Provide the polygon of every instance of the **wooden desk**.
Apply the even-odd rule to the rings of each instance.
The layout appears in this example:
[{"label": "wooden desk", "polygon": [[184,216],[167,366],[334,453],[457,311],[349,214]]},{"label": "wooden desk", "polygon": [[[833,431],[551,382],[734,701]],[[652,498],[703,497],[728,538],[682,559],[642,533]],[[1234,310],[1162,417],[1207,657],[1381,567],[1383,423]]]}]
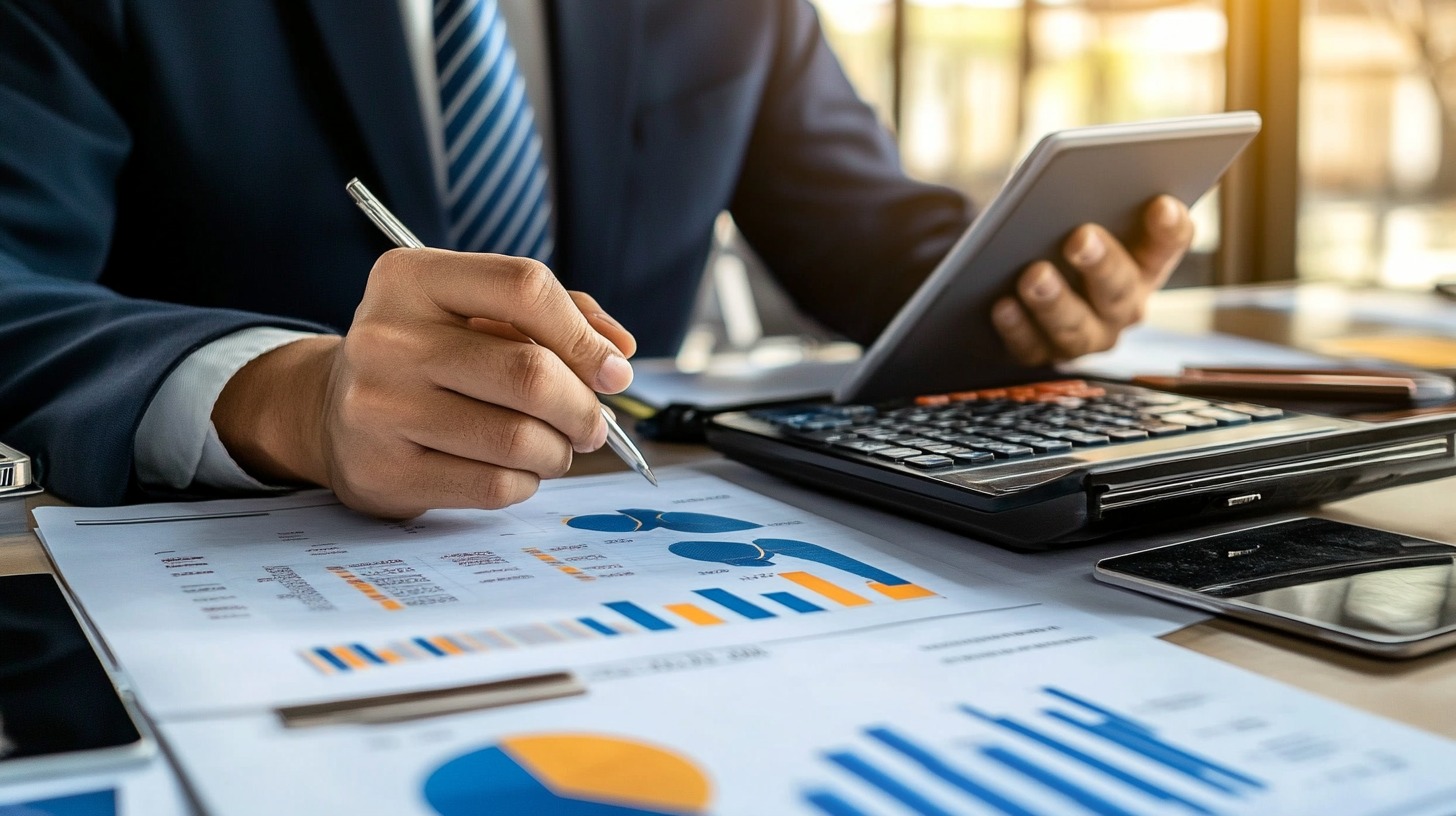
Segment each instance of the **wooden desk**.
[{"label": "wooden desk", "polygon": [[[1218,620],[1191,626],[1166,636],[1168,641],[1326,697],[1455,739],[1456,735],[1456,650],[1407,661],[1380,661],[1232,621]],[[1301,318],[1297,311],[1278,320],[1258,320],[1260,309],[1249,309],[1239,290],[1185,290],[1163,293],[1154,307],[1152,322],[1176,329],[1203,327],[1301,346],[1309,337],[1332,336],[1342,324],[1313,316]],[[1451,540],[1456,526],[1456,478],[1384,491],[1324,506],[1311,514],[1384,528],[1439,540]],[[49,570],[49,563],[33,534],[0,536],[0,574]],[[643,444],[645,454],[658,467],[700,460],[712,454],[697,446]],[[612,455],[600,452],[579,458],[572,476],[624,469]],[[1319,301],[1327,304],[1330,298],[1359,297],[1330,289]],[[44,494],[31,500],[32,506],[56,501]]]}]

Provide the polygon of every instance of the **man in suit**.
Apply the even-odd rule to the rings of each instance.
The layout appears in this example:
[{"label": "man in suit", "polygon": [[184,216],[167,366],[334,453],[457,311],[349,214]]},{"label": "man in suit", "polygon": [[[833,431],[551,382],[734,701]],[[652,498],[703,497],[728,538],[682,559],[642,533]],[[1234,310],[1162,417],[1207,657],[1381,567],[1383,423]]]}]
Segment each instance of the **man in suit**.
[{"label": "man in suit", "polygon": [[[279,3],[220,0],[0,0],[0,436],[35,455],[42,479],[65,499],[106,504],[155,495],[319,483],[363,511],[403,517],[431,507],[500,507],[522,499],[605,439],[595,396],[627,387],[632,352],[670,354],[682,337],[716,214],[725,209],[803,309],[853,339],[871,340],[970,221],[970,207],[958,193],[905,178],[890,139],[845,79],[806,0],[307,0]],[[1047,262],[1031,265],[991,318],[1015,356],[1034,364],[1108,348],[1186,251],[1192,229],[1183,206],[1165,196],[1148,205],[1143,236],[1127,248],[1094,224],[1069,236],[1065,255],[1089,283],[1083,297]],[[350,203],[342,184],[359,175],[427,245],[468,251],[394,251]]]}]

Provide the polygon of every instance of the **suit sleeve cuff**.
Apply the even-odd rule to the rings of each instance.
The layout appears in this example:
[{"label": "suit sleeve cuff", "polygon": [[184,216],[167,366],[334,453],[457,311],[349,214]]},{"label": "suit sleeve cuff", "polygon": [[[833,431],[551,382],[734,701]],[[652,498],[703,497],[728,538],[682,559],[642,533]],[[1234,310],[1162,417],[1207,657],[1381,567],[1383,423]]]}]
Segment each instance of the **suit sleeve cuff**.
[{"label": "suit sleeve cuff", "polygon": [[288,488],[266,484],[251,477],[231,457],[221,441],[211,419],[212,410],[225,385],[243,366],[260,356],[286,344],[319,335],[270,327],[255,327],[235,332],[201,347],[184,359],[165,379],[143,415],[134,440],[135,469],[139,481],[146,487],[182,491],[197,485],[232,491],[268,491]]}]

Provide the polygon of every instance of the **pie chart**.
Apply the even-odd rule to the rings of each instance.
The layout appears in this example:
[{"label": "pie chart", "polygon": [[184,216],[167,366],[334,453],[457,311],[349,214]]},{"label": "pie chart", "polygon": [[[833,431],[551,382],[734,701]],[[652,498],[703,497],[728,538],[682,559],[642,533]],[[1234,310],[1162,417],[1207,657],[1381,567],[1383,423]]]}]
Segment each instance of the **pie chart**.
[{"label": "pie chart", "polygon": [[427,803],[442,816],[544,814],[559,816],[690,816],[707,812],[711,791],[707,776],[690,760],[671,750],[632,739],[600,734],[545,733],[510,736],[496,743],[449,759],[429,774],[422,791]]}]

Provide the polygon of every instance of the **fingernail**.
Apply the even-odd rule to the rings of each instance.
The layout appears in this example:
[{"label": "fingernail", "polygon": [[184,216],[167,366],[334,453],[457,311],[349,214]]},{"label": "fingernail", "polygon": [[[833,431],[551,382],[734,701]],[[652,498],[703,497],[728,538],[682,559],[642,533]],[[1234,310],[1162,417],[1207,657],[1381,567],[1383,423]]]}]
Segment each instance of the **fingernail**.
[{"label": "fingernail", "polygon": [[1061,287],[1059,276],[1053,269],[1047,268],[1041,271],[1031,288],[1031,294],[1036,300],[1048,301],[1054,299],[1059,294]]},{"label": "fingernail", "polygon": [[608,357],[599,370],[593,386],[594,390],[599,393],[614,394],[625,390],[631,383],[633,379],[633,373],[630,363],[623,357],[613,354]]},{"label": "fingernail", "polygon": [[993,319],[998,324],[1007,327],[1015,327],[1020,321],[1019,308],[1013,303],[1003,301],[996,306],[993,312]]},{"label": "fingernail", "polygon": [[1106,255],[1106,248],[1100,236],[1093,230],[1089,229],[1084,234],[1084,238],[1081,246],[1074,255],[1073,262],[1080,266],[1092,265],[1098,262]]},{"label": "fingernail", "polygon": [[604,312],[597,312],[592,315],[594,320],[604,323],[623,331],[626,331],[625,327],[609,315]]},{"label": "fingernail", "polygon": [[1158,226],[1169,228],[1176,226],[1181,218],[1180,208],[1172,198],[1164,197],[1159,200],[1158,211],[1154,214],[1155,222]]}]

